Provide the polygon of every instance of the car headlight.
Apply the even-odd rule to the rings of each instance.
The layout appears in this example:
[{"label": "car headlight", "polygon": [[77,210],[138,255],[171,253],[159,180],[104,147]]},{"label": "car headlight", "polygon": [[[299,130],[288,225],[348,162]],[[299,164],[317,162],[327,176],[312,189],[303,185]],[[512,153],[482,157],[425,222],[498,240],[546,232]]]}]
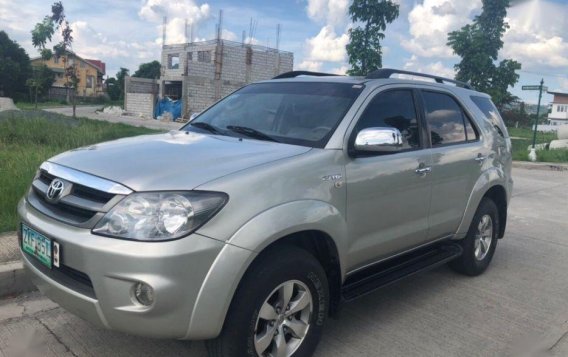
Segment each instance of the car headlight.
[{"label": "car headlight", "polygon": [[174,239],[187,235],[197,229],[214,216],[224,205],[228,199],[227,194],[215,192],[192,191],[190,192],[158,192],[134,193],[126,197],[110,210],[96,225],[91,232],[95,234],[119,238],[149,241],[156,241]]}]

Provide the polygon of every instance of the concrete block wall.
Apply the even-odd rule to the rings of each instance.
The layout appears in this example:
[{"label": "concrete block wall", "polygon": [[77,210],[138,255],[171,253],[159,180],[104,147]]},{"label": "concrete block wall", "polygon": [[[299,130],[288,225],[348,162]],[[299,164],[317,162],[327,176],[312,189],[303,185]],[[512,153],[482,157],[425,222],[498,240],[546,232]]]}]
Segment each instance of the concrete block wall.
[{"label": "concrete block wall", "polygon": [[154,107],[155,95],[151,93],[126,93],[126,98],[125,102],[126,104],[125,110],[129,112],[135,113],[144,117],[151,118],[153,117]]},{"label": "concrete block wall", "polygon": [[[184,109],[186,116],[196,112],[202,111],[218,100],[245,85],[252,82],[270,79],[276,75],[293,70],[293,53],[254,46],[249,46],[234,42],[226,41],[219,43],[215,41],[208,41],[186,44],[165,46],[162,51],[162,58],[163,74],[160,79],[162,83],[166,81],[183,81]],[[179,56],[179,68],[175,69],[168,68],[170,54]],[[198,51],[210,51],[211,62],[200,62]],[[220,60],[220,79],[215,78],[217,67],[216,60]],[[221,58],[216,58],[216,51],[222,49]]]}]

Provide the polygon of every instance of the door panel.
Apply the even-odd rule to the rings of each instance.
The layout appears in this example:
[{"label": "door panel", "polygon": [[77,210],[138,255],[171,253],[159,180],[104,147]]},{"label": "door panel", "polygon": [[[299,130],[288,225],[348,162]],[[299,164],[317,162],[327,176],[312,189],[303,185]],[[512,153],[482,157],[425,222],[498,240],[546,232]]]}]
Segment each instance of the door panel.
[{"label": "door panel", "polygon": [[430,229],[429,237],[433,239],[454,234],[460,223],[476,177],[479,177],[481,171],[480,164],[475,159],[481,149],[481,145],[477,142],[468,144],[458,145],[432,149],[432,170],[431,174],[432,186],[432,197],[429,211],[430,215],[429,225]]},{"label": "door panel", "polygon": [[348,257],[349,269],[355,269],[368,263],[376,261],[425,242],[428,236],[428,213],[431,191],[431,180],[429,175],[420,175],[415,172],[422,165],[428,167],[431,163],[430,154],[426,151],[414,151],[392,155],[354,159],[346,165],[348,203],[347,204],[347,219],[349,227],[350,246]]}]

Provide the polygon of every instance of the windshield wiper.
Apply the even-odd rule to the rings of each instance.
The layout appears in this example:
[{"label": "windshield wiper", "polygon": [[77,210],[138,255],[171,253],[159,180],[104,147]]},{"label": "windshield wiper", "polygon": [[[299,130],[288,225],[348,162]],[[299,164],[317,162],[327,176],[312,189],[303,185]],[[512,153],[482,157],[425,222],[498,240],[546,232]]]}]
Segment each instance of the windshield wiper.
[{"label": "windshield wiper", "polygon": [[214,126],[208,123],[204,122],[193,122],[189,124],[198,128],[203,129],[210,132],[214,134],[221,134],[220,130]]},{"label": "windshield wiper", "polygon": [[226,128],[234,132],[241,134],[243,134],[249,137],[264,140],[276,142],[280,142],[278,140],[264,133],[250,127],[238,126],[229,125]]}]

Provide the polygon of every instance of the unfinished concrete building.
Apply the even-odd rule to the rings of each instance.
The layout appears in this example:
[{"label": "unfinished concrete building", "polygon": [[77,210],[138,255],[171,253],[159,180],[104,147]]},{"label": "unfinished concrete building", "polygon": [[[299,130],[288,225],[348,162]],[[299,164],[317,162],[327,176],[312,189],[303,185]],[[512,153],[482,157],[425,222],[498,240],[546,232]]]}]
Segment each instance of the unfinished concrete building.
[{"label": "unfinished concrete building", "polygon": [[271,48],[218,39],[215,40],[163,46],[161,59],[162,71],[159,81],[159,96],[182,100],[182,112],[184,117],[188,117],[194,113],[201,112],[213,103],[248,83],[269,79],[276,75],[293,70],[293,53]]}]

